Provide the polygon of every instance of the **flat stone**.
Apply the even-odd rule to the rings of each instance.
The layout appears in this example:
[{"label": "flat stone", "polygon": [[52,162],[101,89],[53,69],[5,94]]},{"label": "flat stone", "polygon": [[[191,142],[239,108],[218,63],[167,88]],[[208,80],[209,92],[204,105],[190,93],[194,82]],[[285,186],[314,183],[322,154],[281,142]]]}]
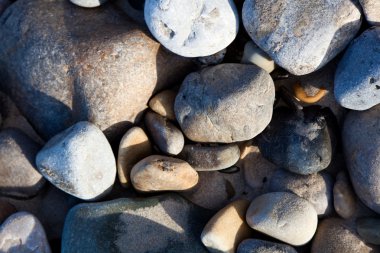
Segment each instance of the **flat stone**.
[{"label": "flat stone", "polygon": [[233,1],[229,0],[200,0],[184,2],[180,0],[161,1],[153,0],[145,0],[144,16],[147,26],[155,38],[164,46],[171,51],[179,55],[187,57],[195,57],[211,55],[227,47],[235,38],[237,34],[239,26],[238,12]]},{"label": "flat stone", "polygon": [[363,9],[366,19],[370,25],[375,26],[376,26],[380,25],[380,2],[376,0],[359,0],[360,3]]},{"label": "flat stone", "polygon": [[234,144],[223,145],[213,146],[203,146],[196,144],[188,144],[190,145],[185,145],[178,157],[188,162],[195,170],[200,171],[207,171],[220,170],[228,168],[232,166],[239,160],[240,154],[240,150],[238,146]]},{"label": "flat stone", "polygon": [[202,232],[201,237],[202,243],[207,247],[210,252],[221,253],[221,252],[228,253],[235,253],[238,245],[243,240],[251,236],[252,232],[251,228],[248,225],[245,220],[245,214],[247,210],[250,203],[246,200],[238,200],[231,203],[216,213],[206,225]]},{"label": "flat stone", "polygon": [[249,206],[246,216],[249,226],[256,230],[282,241],[295,246],[299,246],[305,244],[311,240],[317,228],[318,219],[317,214],[312,204],[292,193],[282,192],[274,192],[262,195],[254,199]]},{"label": "flat stone", "polygon": [[322,67],[331,60],[347,46],[359,30],[361,25],[361,13],[359,5],[356,1],[339,0],[332,2],[321,0],[303,2],[290,0],[272,0],[266,1],[248,0],[244,2],[242,16],[244,26],[248,33],[255,43],[269,55],[276,63],[295,75],[303,75],[308,74]]},{"label": "flat stone", "polygon": [[208,253],[207,249],[202,244],[200,238],[201,231],[212,214],[208,211],[193,204],[174,194],[168,194],[159,196],[141,199],[123,198],[105,202],[97,203],[87,203],[78,205],[71,210],[66,219],[62,240],[62,253],[83,252],[102,253],[106,252],[125,253],[129,252],[138,253],[150,252],[151,253],[174,252],[199,253]]},{"label": "flat stone", "polygon": [[191,140],[197,142],[213,142],[228,143],[247,140],[251,139],[264,130],[271,120],[275,93],[272,79],[267,72],[253,65],[233,64],[220,64],[218,65],[204,69],[200,72],[195,72],[188,75],[183,82],[175,101],[175,111],[178,122],[185,135]]},{"label": "flat stone", "polygon": [[[343,57],[340,61],[335,76],[335,87],[334,92],[336,99],[340,105],[346,108],[354,110],[366,110],[380,103],[380,51],[378,50],[380,43],[380,27],[374,27],[367,30],[354,40],[346,51]],[[360,62],[360,64],[355,63]]]},{"label": "flat stone", "polygon": [[35,252],[42,253],[49,253],[51,252],[50,248],[44,229],[39,221],[36,217],[29,213],[25,212],[19,212],[12,215],[1,225],[0,230],[0,251],[3,252],[15,253],[19,252],[26,253],[31,253]]},{"label": "flat stone", "polygon": [[152,147],[150,141],[148,137],[142,128],[138,127],[131,127],[124,135],[120,142],[119,146],[117,162],[118,177],[120,182],[123,187],[126,187],[130,185],[130,173],[134,165],[141,160],[146,157],[152,154]]},{"label": "flat stone", "polygon": [[35,196],[42,188],[45,184],[45,180],[42,175],[38,171],[35,162],[35,158],[41,147],[40,145],[36,143],[21,131],[17,129],[9,129],[1,130],[0,135],[0,194],[2,195],[21,198],[27,198]]},{"label": "flat stone", "polygon": [[275,64],[274,62],[267,54],[251,41],[250,41],[245,44],[244,49],[243,56],[241,62],[241,63],[248,64],[254,64],[259,67],[270,73],[275,69]]},{"label": "flat stone", "polygon": [[175,155],[179,154],[182,150],[184,146],[184,137],[181,131],[172,123],[167,119],[163,117],[156,113],[148,111],[145,116],[145,124],[154,142],[159,148],[163,152],[167,154]]},{"label": "flat stone", "polygon": [[70,0],[70,2],[78,6],[88,8],[92,8],[97,7],[107,2],[107,0]]},{"label": "flat stone", "polygon": [[297,253],[297,251],[292,247],[288,245],[284,244],[267,241],[256,239],[246,239],[240,244],[238,248],[237,253],[290,253]]},{"label": "flat stone", "polygon": [[357,231],[360,236],[365,242],[377,245],[380,245],[380,219],[372,218],[362,218],[357,220],[356,225],[357,223]]},{"label": "flat stone", "polygon": [[102,197],[110,191],[114,183],[116,174],[116,165],[115,158],[110,145],[101,130],[91,123],[87,122],[79,122],[49,140],[43,148],[37,155],[36,160],[37,167],[43,176],[54,185],[60,189],[74,196],[84,200],[93,200]]},{"label": "flat stone", "polygon": [[134,166],[133,167],[131,173],[131,181],[135,189],[144,192],[167,191],[179,191],[191,189],[193,187],[198,183],[198,174],[188,163],[182,160],[175,158],[157,155],[153,155],[143,159]]},{"label": "flat stone", "polygon": [[153,96],[149,101],[149,108],[158,114],[169,119],[174,121],[176,120],[174,110],[174,106],[175,98],[177,94],[178,93],[172,90],[165,90]]}]

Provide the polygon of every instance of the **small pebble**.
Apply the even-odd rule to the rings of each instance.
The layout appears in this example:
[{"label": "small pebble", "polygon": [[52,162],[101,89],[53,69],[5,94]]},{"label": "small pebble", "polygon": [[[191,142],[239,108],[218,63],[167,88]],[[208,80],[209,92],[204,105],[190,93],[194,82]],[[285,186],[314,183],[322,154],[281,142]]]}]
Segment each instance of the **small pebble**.
[{"label": "small pebble", "polygon": [[160,115],[167,118],[168,119],[174,121],[176,120],[174,110],[174,104],[175,98],[177,94],[175,91],[171,90],[165,90],[153,96],[150,100],[148,104],[150,109]]},{"label": "small pebble", "polygon": [[106,0],[70,0],[72,3],[78,6],[87,8],[91,8],[98,7],[108,1]]},{"label": "small pebble", "polygon": [[243,57],[242,58],[241,63],[248,64],[254,64],[259,67],[270,73],[275,69],[275,64],[273,60],[252,41],[250,41],[245,44],[244,49]]},{"label": "small pebble", "polygon": [[357,199],[353,190],[350,184],[346,174],[342,171],[336,177],[336,181],[334,185],[333,191],[334,197],[334,204],[335,210],[342,218],[347,219],[352,218],[355,213],[357,210]]},{"label": "small pebble", "polygon": [[247,239],[240,243],[240,244],[238,248],[237,253],[297,253],[297,252],[294,248],[290,246],[285,244],[275,243],[273,242],[256,239]]},{"label": "small pebble", "polygon": [[361,218],[356,221],[357,229],[357,231],[361,238],[366,242],[371,244],[380,245],[380,219],[376,218]]}]

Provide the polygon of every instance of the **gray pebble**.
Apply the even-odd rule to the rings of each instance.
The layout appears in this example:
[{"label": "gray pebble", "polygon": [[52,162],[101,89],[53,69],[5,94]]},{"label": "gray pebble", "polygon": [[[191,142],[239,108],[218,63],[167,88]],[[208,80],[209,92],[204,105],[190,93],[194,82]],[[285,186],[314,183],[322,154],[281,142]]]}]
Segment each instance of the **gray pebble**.
[{"label": "gray pebble", "polygon": [[267,241],[256,239],[247,239],[240,243],[240,244],[238,248],[237,253],[297,253],[297,251],[292,247],[288,245],[284,244]]},{"label": "gray pebble", "polygon": [[72,3],[78,6],[87,8],[91,8],[98,7],[108,1],[106,0],[70,0]]}]

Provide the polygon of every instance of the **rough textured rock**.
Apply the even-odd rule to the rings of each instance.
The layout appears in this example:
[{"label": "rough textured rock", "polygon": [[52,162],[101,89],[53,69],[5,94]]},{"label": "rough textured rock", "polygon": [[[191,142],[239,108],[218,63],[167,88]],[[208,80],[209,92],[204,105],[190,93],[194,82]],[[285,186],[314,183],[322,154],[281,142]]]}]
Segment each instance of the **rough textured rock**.
[{"label": "rough textured rock", "polygon": [[134,188],[140,191],[146,192],[163,191],[179,191],[191,189],[193,187],[198,183],[198,174],[188,163],[182,160],[170,157],[157,155],[153,155],[143,159],[134,166],[133,166],[130,177]]},{"label": "rough textured rock", "polygon": [[108,1],[106,0],[70,0],[72,3],[76,5],[82,7],[89,8],[98,7]]},{"label": "rough textured rock", "polygon": [[309,175],[300,175],[283,170],[278,170],[272,177],[270,181],[269,191],[276,192],[290,192],[295,194],[302,198],[308,200],[314,207],[320,217],[331,215],[334,209],[333,206],[333,180],[329,174],[323,172]]},{"label": "rough textured rock", "polygon": [[38,171],[35,162],[35,158],[41,147],[40,145],[36,143],[18,129],[5,129],[0,132],[0,194],[13,197],[26,198],[34,196],[38,193],[44,185],[45,180]]},{"label": "rough textured rock", "polygon": [[240,155],[240,151],[238,146],[234,144],[223,145],[213,146],[205,146],[189,144],[184,146],[184,148],[178,157],[188,162],[195,170],[200,171],[205,171],[220,170],[228,168],[234,165],[239,159]]},{"label": "rough textured rock", "polygon": [[131,199],[125,198],[99,203],[81,204],[71,209],[66,219],[65,224],[62,241],[62,253],[82,252],[85,253],[99,253],[108,252],[125,253],[129,252],[138,253],[152,252],[150,253],[175,252],[198,253],[208,253],[207,249],[202,244],[200,238],[201,231],[212,214],[208,211],[192,204],[177,195],[169,194],[149,198],[139,199]]},{"label": "rough textured rock", "polygon": [[150,109],[162,116],[174,121],[176,120],[174,110],[174,103],[177,92],[176,92],[172,90],[165,90],[157,94],[150,99],[149,104]]},{"label": "rough textured rock", "polygon": [[246,240],[245,240],[240,244],[238,248],[237,253],[298,253],[295,249],[288,245],[284,244],[276,243],[268,241],[261,240],[255,239],[248,239]]},{"label": "rough textured rock", "polygon": [[184,137],[181,131],[172,123],[164,117],[154,112],[148,111],[145,116],[145,126],[147,127],[148,131],[154,142],[159,148],[163,152],[167,154],[174,155],[179,154],[182,150],[184,146]]},{"label": "rough textured rock", "polygon": [[85,200],[93,200],[102,197],[110,191],[114,183],[116,174],[116,165],[115,158],[110,145],[102,132],[94,125],[88,122],[79,122],[49,140],[40,152],[37,154],[36,161],[37,166],[42,175],[54,185],[60,189],[72,195]]},{"label": "rough textured rock", "polygon": [[261,132],[269,123],[271,119],[275,92],[273,82],[268,73],[261,69],[253,65],[231,64],[221,64],[216,66],[207,68],[199,72],[195,72],[188,75],[183,82],[175,101],[175,109],[176,117],[182,129],[187,137],[192,140],[198,142],[216,142],[229,143],[251,139]]},{"label": "rough textured rock", "polygon": [[19,212],[12,215],[1,225],[0,230],[0,251],[3,252],[15,253],[19,252],[26,253],[31,253],[35,252],[42,253],[49,253],[51,252],[49,244],[47,240],[46,235],[44,229],[38,219],[31,214],[26,212]]},{"label": "rough textured rock", "polygon": [[370,208],[380,214],[380,189],[378,180],[380,177],[380,146],[378,145],[380,141],[380,120],[378,116],[380,112],[380,104],[368,110],[362,112],[352,111],[347,114],[342,132],[342,138],[345,157],[347,166],[355,192],[360,199]]},{"label": "rough textured rock", "polygon": [[254,64],[259,67],[263,69],[269,73],[273,71],[275,68],[275,64],[273,60],[263,51],[256,45],[251,41],[250,41],[245,44],[243,56],[241,62],[245,64]]},{"label": "rough textured rock", "polygon": [[335,218],[324,219],[318,226],[317,232],[312,243],[311,253],[358,253],[356,252],[364,253],[377,252],[371,247],[365,244],[357,234],[353,226],[341,219]]},{"label": "rough textured rock", "polygon": [[367,20],[370,25],[376,26],[380,25],[380,2],[376,0],[359,0],[360,3],[363,9],[365,16]]},{"label": "rough textured rock", "polygon": [[250,203],[246,200],[238,200],[231,203],[216,213],[212,218],[206,225],[202,232],[201,237],[203,244],[207,247],[210,252],[221,253],[235,253],[237,247],[241,241],[247,238],[252,234],[252,230],[247,224],[245,220],[245,214],[247,210]]},{"label": "rough textured rock", "polygon": [[163,1],[155,0],[146,0],[144,11],[144,15],[147,26],[156,39],[164,46],[174,53],[188,57],[195,57],[211,55],[227,47],[236,37],[238,30],[239,22],[237,10],[232,0],[200,0],[184,2],[180,0]]},{"label": "rough textured rock", "polygon": [[357,231],[360,236],[365,242],[377,245],[380,245],[380,219],[372,218],[363,218],[358,220],[357,219],[356,225],[357,223]]},{"label": "rough textured rock", "polygon": [[318,219],[317,214],[312,204],[292,193],[282,192],[275,192],[262,195],[254,199],[249,206],[246,216],[248,224],[254,229],[275,238],[285,242],[289,244],[297,246],[305,244],[312,239],[317,228]]},{"label": "rough textured rock", "polygon": [[258,138],[258,145],[263,156],[273,163],[290,171],[299,174],[306,175],[318,172],[324,169],[330,164],[332,157],[332,143],[327,123],[324,115],[320,111],[306,110],[295,112],[285,108],[279,108],[274,112],[273,119],[269,125]]},{"label": "rough textured rock", "polygon": [[134,23],[123,13],[110,4],[89,10],[75,6],[66,0],[38,0],[34,1],[20,0],[11,5],[0,19],[0,75],[2,82],[0,87],[6,91],[42,137],[47,139],[62,131],[74,123],[83,120],[93,122],[112,140],[123,135],[131,122],[138,120],[140,112],[146,108],[147,101],[155,90],[160,90],[169,85],[180,81],[189,70],[191,64],[189,60],[172,55],[165,50],[156,42],[148,36],[144,28]]},{"label": "rough textured rock", "polygon": [[[380,103],[380,50],[378,50],[380,43],[380,27],[374,27],[366,31],[356,39],[352,43],[345,53],[338,66],[335,78],[335,87],[334,92],[336,99],[340,105],[349,109],[358,110],[366,110]],[[356,63],[360,61],[360,65]]]},{"label": "rough textured rock", "polygon": [[274,0],[264,1],[252,0],[248,0],[244,2],[242,15],[243,23],[248,33],[255,43],[266,52],[276,63],[295,75],[304,75],[312,72],[322,67],[346,47],[358,31],[361,25],[361,14],[359,5],[356,1],[344,0],[331,1],[319,0],[312,1]]},{"label": "rough textured rock", "polygon": [[118,176],[121,184],[125,187],[130,185],[130,173],[134,165],[141,160],[146,157],[152,154],[152,147],[148,137],[145,133],[143,129],[139,127],[133,127],[126,132],[120,142],[119,146],[117,162]]}]

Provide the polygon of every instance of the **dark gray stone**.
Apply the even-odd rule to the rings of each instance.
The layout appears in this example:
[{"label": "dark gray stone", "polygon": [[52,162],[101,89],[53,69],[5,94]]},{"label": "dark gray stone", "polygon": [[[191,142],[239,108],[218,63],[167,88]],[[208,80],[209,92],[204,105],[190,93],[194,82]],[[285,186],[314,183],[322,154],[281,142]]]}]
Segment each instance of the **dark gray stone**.
[{"label": "dark gray stone", "polygon": [[238,248],[237,253],[297,253],[297,252],[294,248],[290,246],[285,244],[275,243],[273,242],[256,239],[247,239],[240,243],[240,244]]},{"label": "dark gray stone", "polygon": [[356,225],[357,223],[357,231],[361,238],[368,243],[374,244],[376,245],[380,245],[380,219],[372,218],[362,218],[357,220]]}]

